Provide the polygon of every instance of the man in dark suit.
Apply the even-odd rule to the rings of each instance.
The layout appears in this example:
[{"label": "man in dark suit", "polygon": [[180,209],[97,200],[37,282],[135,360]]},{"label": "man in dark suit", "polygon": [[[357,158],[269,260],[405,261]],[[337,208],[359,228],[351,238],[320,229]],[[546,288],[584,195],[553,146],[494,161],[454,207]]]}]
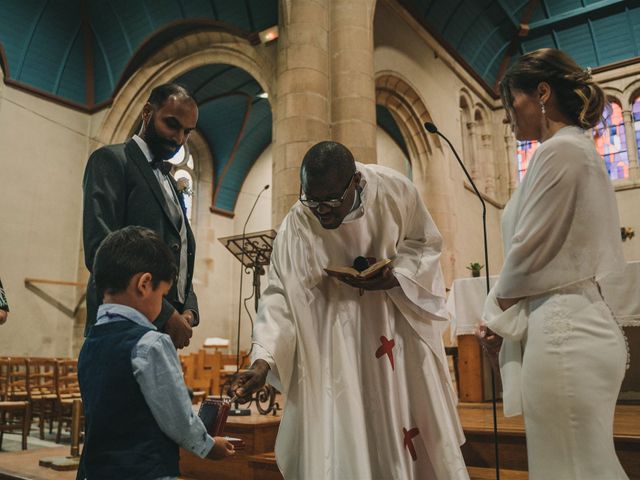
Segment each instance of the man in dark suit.
[{"label": "man in dark suit", "polygon": [[[186,216],[182,194],[177,191],[175,179],[169,174],[171,164],[167,160],[173,157],[186,142],[198,119],[198,105],[185,88],[176,84],[165,84],[154,88],[142,112],[143,125],[140,133],[123,144],[107,145],[93,152],[87,163],[83,183],[84,204],[83,213],[83,236],[86,268],[92,271],[95,253],[102,240],[111,232],[129,225],[139,225],[155,231],[170,248],[179,267],[178,277],[164,300],[160,315],[154,322],[158,329],[170,335],[176,348],[188,346],[193,327],[199,323],[197,299],[192,287],[195,251],[195,239]],[[97,308],[102,302],[102,292],[97,292],[92,274],[87,287],[87,319],[85,335],[96,320]]]}]

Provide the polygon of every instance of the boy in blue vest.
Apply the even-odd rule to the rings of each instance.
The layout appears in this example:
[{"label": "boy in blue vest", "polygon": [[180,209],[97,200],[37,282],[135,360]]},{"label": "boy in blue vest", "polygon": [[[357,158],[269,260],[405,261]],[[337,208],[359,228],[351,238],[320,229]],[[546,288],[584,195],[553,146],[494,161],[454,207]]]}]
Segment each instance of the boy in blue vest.
[{"label": "boy in blue vest", "polygon": [[78,372],[85,416],[86,435],[80,468],[87,480],[174,480],[179,474],[179,446],[202,458],[219,459],[234,454],[234,447],[223,437],[210,438],[203,423],[193,411],[175,348],[169,336],[157,331],[150,319],[156,319],[162,307],[162,300],[176,278],[177,270],[171,251],[152,230],[135,226],[130,226],[111,233],[104,239],[95,256],[93,272],[98,292],[103,294],[104,302],[99,308],[97,321],[87,337],[79,355]]}]

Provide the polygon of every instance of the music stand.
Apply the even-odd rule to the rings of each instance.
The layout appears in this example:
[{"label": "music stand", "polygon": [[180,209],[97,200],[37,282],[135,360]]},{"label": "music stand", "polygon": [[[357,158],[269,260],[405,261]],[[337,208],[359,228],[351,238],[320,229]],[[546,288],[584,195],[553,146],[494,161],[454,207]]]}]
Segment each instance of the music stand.
[{"label": "music stand", "polygon": [[[245,273],[253,272],[253,285],[254,307],[257,313],[260,294],[260,277],[265,274],[265,266],[269,265],[271,253],[273,249],[273,242],[277,233],[273,230],[266,230],[264,231],[219,238],[219,241],[241,262]],[[242,275],[241,273],[240,286],[240,296],[238,317],[237,350],[236,359],[237,373],[240,368],[240,339],[242,284]],[[236,403],[236,408],[229,411],[229,415],[246,415],[250,414],[250,409],[239,409],[237,400]]]},{"label": "music stand", "polygon": [[242,264],[245,268],[245,273],[253,271],[254,305],[257,312],[260,291],[260,276],[265,274],[264,267],[270,264],[270,258],[276,233],[274,230],[265,230],[265,231],[219,238],[219,240]]}]

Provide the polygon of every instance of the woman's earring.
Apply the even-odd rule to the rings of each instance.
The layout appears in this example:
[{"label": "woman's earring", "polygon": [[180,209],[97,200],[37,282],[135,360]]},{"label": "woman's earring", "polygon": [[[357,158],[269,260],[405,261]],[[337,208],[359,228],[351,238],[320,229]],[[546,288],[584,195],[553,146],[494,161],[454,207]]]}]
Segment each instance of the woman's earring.
[{"label": "woman's earring", "polygon": [[544,102],[540,101],[540,105],[542,114],[545,115],[546,115],[546,110]]}]

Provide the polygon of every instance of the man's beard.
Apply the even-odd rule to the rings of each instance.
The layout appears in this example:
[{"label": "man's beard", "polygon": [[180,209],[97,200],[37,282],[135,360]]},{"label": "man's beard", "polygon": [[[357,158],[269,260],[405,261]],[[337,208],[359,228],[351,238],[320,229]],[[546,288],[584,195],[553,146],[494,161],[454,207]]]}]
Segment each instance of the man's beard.
[{"label": "man's beard", "polygon": [[152,154],[154,160],[168,160],[174,157],[181,147],[181,145],[179,145],[173,141],[165,138],[160,135],[155,127],[154,115],[152,116],[145,129],[144,135],[144,139]]}]

